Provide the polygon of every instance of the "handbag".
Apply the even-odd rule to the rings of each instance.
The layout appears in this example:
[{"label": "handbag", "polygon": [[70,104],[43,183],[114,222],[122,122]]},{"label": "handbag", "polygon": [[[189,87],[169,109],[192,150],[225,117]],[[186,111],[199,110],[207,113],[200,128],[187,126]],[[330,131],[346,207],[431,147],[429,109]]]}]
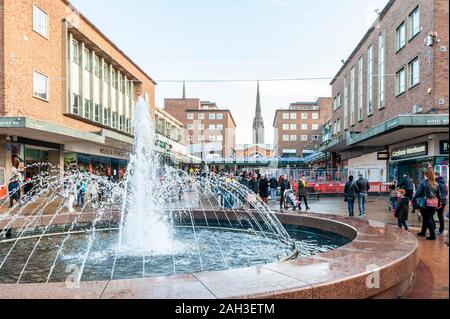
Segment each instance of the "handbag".
[{"label": "handbag", "polygon": [[426,201],[426,206],[430,208],[438,208],[439,204],[438,198],[427,198]]}]

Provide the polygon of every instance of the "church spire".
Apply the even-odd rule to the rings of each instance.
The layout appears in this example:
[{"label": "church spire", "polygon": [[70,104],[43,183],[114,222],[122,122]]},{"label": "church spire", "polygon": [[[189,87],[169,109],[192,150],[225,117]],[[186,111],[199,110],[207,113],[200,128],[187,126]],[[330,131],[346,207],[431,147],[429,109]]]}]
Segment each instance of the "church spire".
[{"label": "church spire", "polygon": [[185,81],[183,81],[183,86],[182,99],[186,99],[186,92]]},{"label": "church spire", "polygon": [[265,135],[264,120],[262,116],[262,115],[260,89],[259,79],[257,85],[257,92],[256,105],[255,116],[253,122],[253,143],[256,144],[264,144],[265,139]]}]

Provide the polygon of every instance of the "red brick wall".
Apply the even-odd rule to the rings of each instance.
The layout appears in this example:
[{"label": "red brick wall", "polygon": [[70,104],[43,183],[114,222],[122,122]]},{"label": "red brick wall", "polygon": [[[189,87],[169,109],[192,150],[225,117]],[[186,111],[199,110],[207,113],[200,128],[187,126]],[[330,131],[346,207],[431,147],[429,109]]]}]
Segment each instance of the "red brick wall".
[{"label": "red brick wall", "polygon": [[[424,45],[424,40],[434,28],[435,5],[433,0],[396,0],[382,19],[374,24],[375,28],[353,57],[348,61],[346,66],[332,85],[332,93],[333,97],[341,94],[341,107],[332,113],[332,120],[341,119],[341,134],[343,133],[344,103],[344,76],[348,75],[348,82],[350,87],[350,76],[351,68],[355,65],[355,83],[358,84],[358,59],[363,56],[363,120],[358,123],[357,114],[358,91],[356,85],[355,92],[355,125],[350,127],[350,101],[348,105],[348,129],[353,132],[362,132],[382,122],[392,118],[399,114],[412,113],[414,104],[422,105],[425,114],[437,106],[432,94],[427,91],[434,88],[435,94],[443,95],[435,91],[442,91],[446,84],[448,92],[448,78],[441,81],[441,87],[435,87],[435,79],[439,76],[433,72],[436,68],[445,69],[442,63],[446,63],[446,67],[448,71],[448,52],[444,53],[446,58],[440,58],[439,66],[433,66],[432,60],[433,49]],[[414,38],[407,42],[405,47],[396,53],[396,30],[403,20],[407,24],[408,15],[415,9],[418,4],[420,8],[420,24],[422,29]],[[408,70],[408,63],[412,60],[419,55],[420,71],[420,83],[412,88],[406,87],[406,92],[396,97],[395,84],[395,74],[403,66]],[[385,32],[385,107],[378,111],[378,36],[381,31]],[[373,48],[373,116],[367,116],[367,49],[371,44]],[[448,5],[448,1],[434,0],[440,2],[436,7],[444,7],[444,2]],[[448,103],[446,107],[440,111],[448,113]],[[448,6],[446,18],[448,19]],[[350,88],[349,90],[349,102],[350,100]]]},{"label": "red brick wall", "polygon": [[4,113],[4,80],[5,82],[4,65],[5,62],[4,57],[4,12],[4,0],[0,0],[0,115],[1,117]]},{"label": "red brick wall", "polygon": [[[14,63],[5,63],[5,75],[8,80],[13,74],[13,81],[6,81],[6,91],[8,95],[5,100],[6,116],[25,116],[77,129],[89,131],[99,131],[98,127],[75,119],[64,116],[65,104],[65,84],[66,78],[64,58],[67,46],[62,19],[70,13],[65,0],[3,0],[5,12],[4,44],[6,56],[14,55],[16,57]],[[149,93],[151,107],[154,109],[155,94],[154,89],[155,85],[149,78],[107,39],[86,20],[82,17],[77,28],[103,51],[142,82],[142,94]],[[33,98],[33,69],[39,70],[49,77],[50,88],[49,92],[50,96],[48,102]],[[32,16],[33,2],[49,14],[49,39],[45,38],[33,31]],[[8,98],[9,94],[14,94],[14,99]]]},{"label": "red brick wall", "polygon": [[[434,105],[438,108],[448,112],[449,104],[449,26],[449,0],[435,0],[435,26],[433,30],[437,32],[437,38],[440,41],[435,45],[434,52],[434,96]],[[444,99],[445,103],[443,106],[439,105],[439,99]],[[446,47],[446,51],[441,51],[441,47]]]}]

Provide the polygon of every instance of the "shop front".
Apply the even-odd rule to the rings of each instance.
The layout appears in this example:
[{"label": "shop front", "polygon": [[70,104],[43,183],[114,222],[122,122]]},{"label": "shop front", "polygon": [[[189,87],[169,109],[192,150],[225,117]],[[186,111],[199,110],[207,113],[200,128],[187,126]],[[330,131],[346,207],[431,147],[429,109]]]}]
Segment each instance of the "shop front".
[{"label": "shop front", "polygon": [[448,140],[445,139],[446,135],[437,134],[419,139],[415,142],[406,143],[390,147],[389,178],[392,181],[396,180],[397,181],[401,180],[404,174],[407,173],[414,181],[417,186],[423,178],[424,171],[431,167],[443,175],[448,181],[448,167],[449,163],[448,148]]},{"label": "shop front", "polygon": [[128,161],[128,152],[121,150],[98,145],[82,145],[77,144],[73,145],[66,145],[64,152],[64,171],[77,170],[81,172],[85,172],[108,177],[120,180],[124,177],[127,169]]}]

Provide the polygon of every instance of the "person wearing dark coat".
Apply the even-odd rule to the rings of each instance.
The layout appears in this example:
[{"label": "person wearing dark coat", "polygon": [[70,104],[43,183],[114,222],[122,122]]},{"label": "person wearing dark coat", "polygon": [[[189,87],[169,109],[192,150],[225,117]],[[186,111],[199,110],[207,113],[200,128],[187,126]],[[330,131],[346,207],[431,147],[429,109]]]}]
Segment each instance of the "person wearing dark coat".
[{"label": "person wearing dark coat", "polygon": [[299,208],[301,211],[301,204],[303,198],[306,210],[309,210],[310,208],[308,205],[307,198],[308,194],[307,183],[305,177],[306,176],[302,176],[300,180],[298,182],[298,196],[300,204],[299,203]]},{"label": "person wearing dark coat", "polygon": [[441,173],[435,173],[436,177],[436,182],[440,190],[441,206],[437,209],[437,213],[440,227],[439,228],[439,233],[441,236],[444,232],[444,228],[445,224],[444,214],[445,208],[447,204],[447,199],[448,191],[446,183],[444,179],[440,174]]},{"label": "person wearing dark coat", "polygon": [[406,192],[406,197],[410,200],[412,201],[413,200],[414,192],[414,184],[412,178],[411,179],[407,173],[406,172],[403,176],[403,178],[398,185],[399,190],[400,189],[404,189]]},{"label": "person wearing dark coat", "polygon": [[291,185],[288,179],[287,175],[283,175],[280,180],[279,185],[281,189],[280,206],[280,211],[283,207],[283,206],[285,198],[284,194],[286,190],[290,190],[291,189]]},{"label": "person wearing dark coat", "polygon": [[14,201],[17,202],[19,202],[20,198],[20,185],[19,180],[17,176],[13,176],[12,178],[11,176],[10,182],[8,185],[8,194],[10,199],[10,203],[9,208],[12,208],[14,205]]},{"label": "person wearing dark coat", "polygon": [[406,195],[406,191],[402,189],[401,189],[397,192],[401,195],[399,199],[396,207],[394,216],[397,218],[398,222],[398,227],[400,228],[404,227],[406,231],[407,230],[409,229],[407,224],[406,221],[408,220],[409,206],[409,199],[404,195]]},{"label": "person wearing dark coat", "polygon": [[426,237],[426,231],[429,231],[430,236],[425,239],[430,240],[436,240],[435,231],[434,215],[436,212],[437,208],[439,208],[441,204],[440,188],[436,182],[436,178],[433,169],[429,168],[425,175],[425,179],[421,183],[413,199],[413,203],[419,207],[422,218],[422,227],[421,232],[416,235],[422,237]]},{"label": "person wearing dark coat", "polygon": [[348,181],[345,185],[344,190],[345,201],[347,202],[348,206],[348,211],[349,217],[353,217],[354,215],[354,208],[355,200],[359,192],[357,184],[354,182],[354,178],[353,176],[349,176],[349,180]]},{"label": "person wearing dark coat", "polygon": [[248,188],[253,192],[256,194],[258,194],[258,182],[255,176],[252,176],[249,182],[248,183]]},{"label": "person wearing dark coat", "polygon": [[267,204],[268,203],[269,191],[269,182],[267,178],[266,178],[264,174],[263,175],[262,173],[261,178],[259,181],[259,194],[263,202]]},{"label": "person wearing dark coat", "polygon": [[273,177],[269,180],[270,190],[270,196],[272,201],[276,201],[276,197],[278,185],[278,182],[275,176],[271,176]]}]

